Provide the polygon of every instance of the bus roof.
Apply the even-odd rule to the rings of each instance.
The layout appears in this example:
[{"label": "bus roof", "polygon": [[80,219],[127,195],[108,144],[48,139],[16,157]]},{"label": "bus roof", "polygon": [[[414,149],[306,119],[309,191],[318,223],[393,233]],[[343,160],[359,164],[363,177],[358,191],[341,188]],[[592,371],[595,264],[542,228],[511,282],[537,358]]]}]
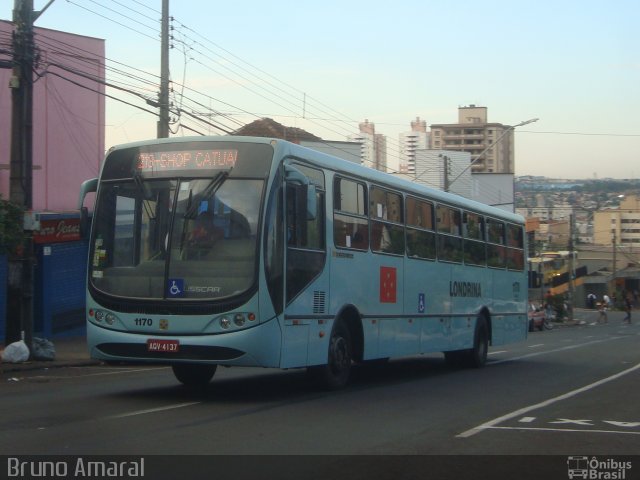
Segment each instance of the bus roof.
[{"label": "bus roof", "polygon": [[336,157],[280,139],[265,137],[226,136],[206,136],[174,137],[158,139],[152,139],[113,146],[107,153],[107,155],[116,150],[169,143],[206,142],[226,142],[233,141],[249,143],[271,144],[274,148],[278,157],[290,156],[313,161],[322,167],[355,177],[368,180],[390,188],[395,188],[417,196],[425,196],[436,201],[463,208],[479,213],[519,224],[524,223],[524,217],[461,196],[429,187]]}]

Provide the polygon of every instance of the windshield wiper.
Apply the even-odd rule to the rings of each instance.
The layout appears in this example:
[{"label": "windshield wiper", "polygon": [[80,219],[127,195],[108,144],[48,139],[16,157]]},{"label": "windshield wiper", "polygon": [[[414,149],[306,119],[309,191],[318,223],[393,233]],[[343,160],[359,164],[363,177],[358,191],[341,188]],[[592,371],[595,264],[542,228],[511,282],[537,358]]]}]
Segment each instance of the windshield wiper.
[{"label": "windshield wiper", "polygon": [[136,171],[133,177],[134,183],[138,189],[141,195],[143,207],[147,215],[150,220],[155,220],[155,216],[149,199],[147,199],[147,193],[145,189],[145,185],[141,178],[140,174]]},{"label": "windshield wiper", "polygon": [[[199,208],[202,201],[207,200],[213,196],[218,190],[222,185],[228,176],[231,170],[219,172],[210,182],[201,193],[200,202],[192,203],[187,209],[184,215],[184,219],[191,219],[195,218]],[[191,203],[191,196],[190,201]]]}]

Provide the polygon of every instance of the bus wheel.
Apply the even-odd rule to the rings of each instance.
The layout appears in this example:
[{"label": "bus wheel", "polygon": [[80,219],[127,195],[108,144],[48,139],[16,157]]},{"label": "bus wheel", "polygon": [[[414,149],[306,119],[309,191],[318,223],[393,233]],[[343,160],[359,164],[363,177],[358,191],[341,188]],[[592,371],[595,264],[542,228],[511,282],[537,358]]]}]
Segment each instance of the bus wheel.
[{"label": "bus wheel", "polygon": [[473,347],[467,350],[460,350],[444,352],[446,362],[451,366],[456,367],[479,368],[485,365],[487,359],[489,338],[487,323],[485,317],[479,317],[476,326]]},{"label": "bus wheel", "polygon": [[352,348],[350,334],[348,329],[344,322],[338,320],[333,329],[329,343],[328,358],[326,365],[311,368],[310,373],[317,378],[323,387],[330,390],[338,389],[343,387],[347,384],[349,379],[352,361]]},{"label": "bus wheel", "polygon": [[478,320],[475,331],[473,348],[467,351],[466,366],[474,368],[478,368],[483,367],[486,363],[488,351],[489,337],[487,323],[485,317],[480,317]]},{"label": "bus wheel", "polygon": [[201,365],[177,364],[172,366],[173,372],[178,381],[179,381],[186,386],[195,387],[204,386],[208,384],[215,373],[217,365]]}]

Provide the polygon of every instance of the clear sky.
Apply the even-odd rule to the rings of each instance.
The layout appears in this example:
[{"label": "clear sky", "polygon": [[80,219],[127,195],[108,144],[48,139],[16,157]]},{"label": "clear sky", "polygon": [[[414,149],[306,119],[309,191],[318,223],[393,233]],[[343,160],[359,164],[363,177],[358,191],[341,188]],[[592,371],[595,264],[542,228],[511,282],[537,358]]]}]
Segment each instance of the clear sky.
[{"label": "clear sky", "polygon": [[[348,134],[357,132],[357,123],[367,119],[376,124],[376,132],[388,136],[390,166],[398,165],[397,137],[418,116],[429,123],[457,123],[458,107],[472,104],[488,107],[488,121],[512,125],[536,117],[541,120],[516,130],[516,174],[571,178],[637,178],[640,174],[640,63],[640,3],[636,0],[566,0],[456,1],[410,0],[397,2],[334,0],[307,2],[296,0],[221,2],[206,0],[170,0],[170,12],[174,19],[174,47],[171,51],[171,76],[175,83],[173,100],[185,110],[197,114],[214,110],[227,116],[210,118],[232,129],[266,115],[288,126],[298,126],[328,140],[345,140]],[[157,83],[160,61],[159,23],[161,0],[56,0],[35,25],[105,39],[108,64],[128,73],[127,86],[150,97],[156,94],[149,81]],[[111,100],[107,102],[106,146],[156,136],[156,116]],[[183,114],[181,122],[203,133],[219,132]],[[13,0],[1,1],[0,18],[11,20]],[[124,100],[152,110],[132,94],[109,91]],[[107,79],[123,82],[125,77],[108,69]],[[44,7],[48,0],[34,0],[35,9]],[[175,126],[177,136],[191,133]]]}]

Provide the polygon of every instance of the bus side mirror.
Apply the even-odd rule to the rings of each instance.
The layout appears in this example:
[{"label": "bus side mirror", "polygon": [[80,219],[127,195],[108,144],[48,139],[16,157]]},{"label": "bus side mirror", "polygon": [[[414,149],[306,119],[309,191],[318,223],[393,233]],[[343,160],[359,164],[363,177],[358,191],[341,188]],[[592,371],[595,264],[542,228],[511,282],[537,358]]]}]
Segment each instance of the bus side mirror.
[{"label": "bus side mirror", "polygon": [[304,212],[306,220],[314,220],[316,217],[317,206],[316,187],[304,174],[294,167],[290,165],[285,165],[285,177],[287,182],[290,183],[301,186],[302,194],[303,192],[302,198],[306,198],[306,211]]},{"label": "bus side mirror", "polygon": [[93,178],[82,183],[79,194],[78,203],[78,209],[80,212],[80,234],[82,239],[86,239],[88,237],[90,229],[90,222],[87,207],[83,206],[87,193],[97,192],[98,178]]},{"label": "bus side mirror", "polygon": [[87,239],[89,235],[90,231],[91,222],[89,216],[87,207],[81,207],[80,212],[80,235],[82,239]]}]

